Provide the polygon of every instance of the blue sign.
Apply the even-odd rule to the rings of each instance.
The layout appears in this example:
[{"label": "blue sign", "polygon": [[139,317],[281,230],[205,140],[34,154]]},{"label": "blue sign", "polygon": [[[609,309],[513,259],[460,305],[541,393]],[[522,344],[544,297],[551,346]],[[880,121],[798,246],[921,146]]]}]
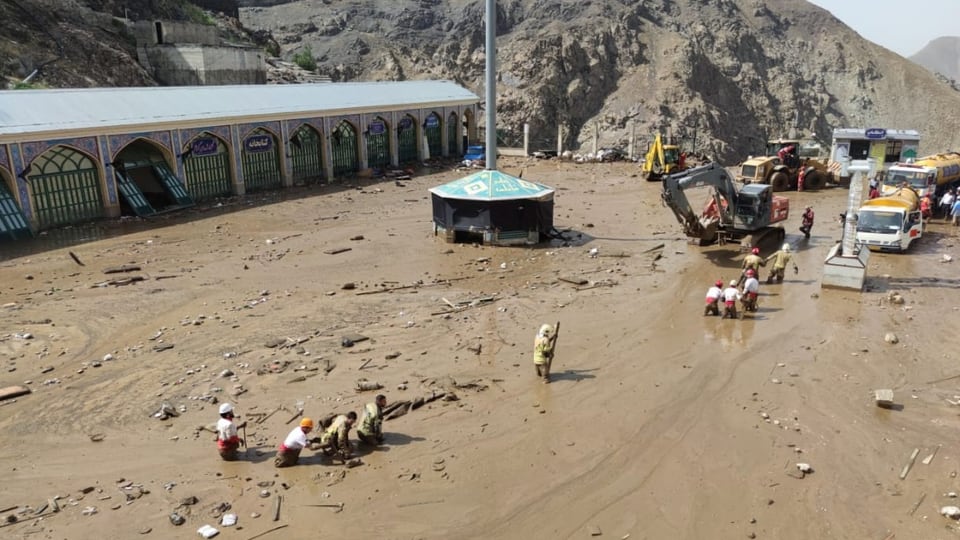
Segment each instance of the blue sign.
[{"label": "blue sign", "polygon": [[196,138],[191,144],[191,154],[195,156],[202,156],[216,154],[218,150],[218,142],[216,139],[208,137]]},{"label": "blue sign", "polygon": [[413,127],[413,120],[409,117],[403,117],[398,123],[398,127],[403,130],[409,129]]},{"label": "blue sign", "polygon": [[269,135],[253,135],[244,140],[244,147],[245,151],[253,153],[260,152],[265,152],[271,150],[273,147],[273,138]]},{"label": "blue sign", "polygon": [[385,122],[377,120],[372,122],[368,126],[368,131],[370,135],[378,135],[383,134],[386,130]]},{"label": "blue sign", "polygon": [[867,139],[886,139],[886,129],[880,128],[869,128],[865,130],[865,135]]},{"label": "blue sign", "polygon": [[425,127],[429,128],[433,128],[438,127],[440,122],[438,117],[435,115],[431,115],[426,118]]}]

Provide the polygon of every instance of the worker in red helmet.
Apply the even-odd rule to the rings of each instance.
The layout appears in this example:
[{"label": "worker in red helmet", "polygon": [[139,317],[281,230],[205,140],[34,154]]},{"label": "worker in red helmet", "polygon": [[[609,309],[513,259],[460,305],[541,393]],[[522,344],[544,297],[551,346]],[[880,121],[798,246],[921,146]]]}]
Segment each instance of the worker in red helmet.
[{"label": "worker in red helmet", "polygon": [[741,275],[740,281],[744,280],[746,270],[751,269],[753,270],[756,278],[760,280],[760,267],[766,265],[766,261],[761,257],[759,248],[753,247],[750,254],[745,257],[742,266],[743,272]]},{"label": "worker in red helmet", "polygon": [[711,315],[718,316],[720,315],[719,308],[719,302],[722,295],[722,291],[724,284],[723,280],[717,280],[708,290],[706,294],[706,304],[704,312],[704,316]]},{"label": "worker in red helmet", "polygon": [[759,293],[759,281],[756,273],[752,268],[748,268],[745,272],[746,278],[743,285],[742,296],[742,302],[744,310],[748,312],[755,312],[757,309],[757,300]]}]

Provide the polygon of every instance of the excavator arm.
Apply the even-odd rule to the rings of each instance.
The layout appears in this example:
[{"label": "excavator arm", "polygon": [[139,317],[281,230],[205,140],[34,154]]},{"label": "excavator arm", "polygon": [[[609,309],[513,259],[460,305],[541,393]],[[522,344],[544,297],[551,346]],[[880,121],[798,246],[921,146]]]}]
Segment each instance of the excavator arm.
[{"label": "excavator arm", "polygon": [[[718,226],[732,223],[737,201],[737,189],[731,177],[727,171],[714,162],[676,174],[664,176],[662,180],[662,191],[661,196],[663,203],[671,209],[682,226],[686,235],[691,238],[697,238],[703,241],[713,240]],[[685,193],[686,189],[712,187],[714,200],[716,204],[717,216],[704,216],[692,207]]]},{"label": "excavator arm", "polygon": [[665,161],[664,150],[662,142],[661,135],[657,134],[646,155],[642,170],[647,177],[653,174],[660,174],[664,169],[666,164]]}]

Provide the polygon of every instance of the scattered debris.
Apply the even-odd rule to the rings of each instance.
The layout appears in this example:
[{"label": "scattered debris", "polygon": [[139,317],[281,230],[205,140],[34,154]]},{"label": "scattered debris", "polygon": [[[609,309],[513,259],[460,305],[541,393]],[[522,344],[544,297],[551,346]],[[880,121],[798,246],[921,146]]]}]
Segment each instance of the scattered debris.
[{"label": "scattered debris", "polygon": [[170,404],[164,401],[158,411],[152,415],[162,421],[166,420],[172,417],[179,417],[179,412]]},{"label": "scattered debris", "polygon": [[352,250],[352,248],[347,247],[345,248],[337,248],[325,250],[324,249],[323,253],[331,255],[339,254],[340,253],[347,252]]},{"label": "scattered debris", "polygon": [[0,388],[0,401],[16,398],[31,393],[30,389],[24,386],[10,386],[8,387]]},{"label": "scattered debris", "polygon": [[907,464],[903,467],[899,476],[901,480],[905,479],[913,465],[920,451],[920,448],[915,448],[912,453]]},{"label": "scattered debris", "polygon": [[884,341],[889,344],[897,344],[899,341],[898,337],[895,333],[891,332],[887,332],[884,337]]},{"label": "scattered debris", "polygon": [[960,519],[960,507],[954,506],[945,506],[940,509],[941,515],[953,519]]},{"label": "scattered debris", "polygon": [[196,531],[204,538],[213,538],[219,534],[219,530],[209,525],[204,525]]},{"label": "scattered debris", "polygon": [[78,256],[71,251],[68,251],[69,256],[73,259],[74,262],[80,266],[85,266],[85,264],[80,260]]},{"label": "scattered debris", "polygon": [[933,451],[931,454],[924,458],[921,462],[924,465],[929,465],[932,461],[935,456],[942,445],[938,445]]},{"label": "scattered debris", "polygon": [[894,394],[892,389],[879,389],[874,391],[875,395],[875,401],[877,406],[883,408],[892,408],[894,405]]},{"label": "scattered debris", "polygon": [[136,271],[140,271],[142,267],[135,265],[124,265],[117,267],[111,267],[107,268],[102,272],[105,274],[124,273]]},{"label": "scattered debris", "polygon": [[362,379],[357,382],[356,387],[356,392],[372,391],[382,389],[383,385],[378,382]]}]

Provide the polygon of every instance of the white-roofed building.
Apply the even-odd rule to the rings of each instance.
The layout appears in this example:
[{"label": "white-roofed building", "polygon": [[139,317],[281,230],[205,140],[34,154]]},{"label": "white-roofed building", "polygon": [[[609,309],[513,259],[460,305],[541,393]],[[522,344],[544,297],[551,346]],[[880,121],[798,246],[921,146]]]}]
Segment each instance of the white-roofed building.
[{"label": "white-roofed building", "polygon": [[159,210],[180,207],[202,200],[303,183],[327,182],[371,168],[385,168],[432,157],[462,155],[465,140],[476,140],[477,95],[450,81],[406,81],[400,82],[33,90],[0,91],[0,237],[24,235],[24,228],[38,230],[129,213],[149,215]]}]

